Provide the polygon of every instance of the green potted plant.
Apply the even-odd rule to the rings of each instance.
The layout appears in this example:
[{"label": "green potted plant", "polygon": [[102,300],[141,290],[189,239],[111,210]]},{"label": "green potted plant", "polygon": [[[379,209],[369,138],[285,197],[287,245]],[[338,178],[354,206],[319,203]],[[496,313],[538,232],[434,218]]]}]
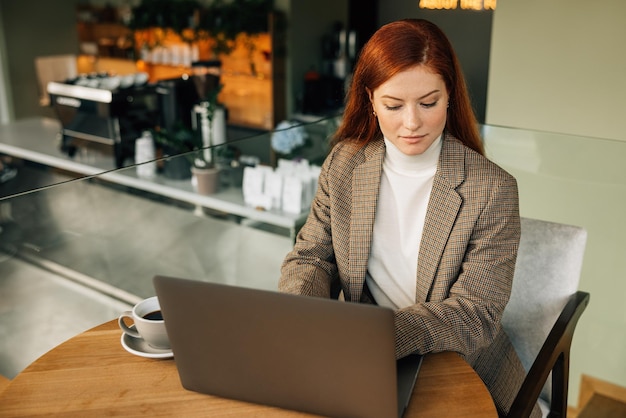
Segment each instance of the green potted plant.
[{"label": "green potted plant", "polygon": [[155,140],[161,147],[166,155],[171,155],[165,160],[164,177],[181,180],[192,177],[192,182],[199,193],[204,194],[214,193],[217,189],[219,174],[219,170],[214,158],[214,151],[212,147],[204,147],[200,131],[186,127],[181,123],[177,123],[171,130],[159,129],[154,133]]},{"label": "green potted plant", "polygon": [[157,127],[153,133],[153,136],[156,144],[166,158],[163,164],[163,175],[168,178],[177,180],[188,179],[191,175],[191,166],[195,164],[195,156],[201,154],[197,151],[202,147],[201,139],[199,133],[194,131],[186,126],[182,122],[178,122],[168,129],[161,127]]},{"label": "green potted plant", "polygon": [[141,0],[139,4],[132,9],[132,15],[127,27],[134,31],[155,28],[160,28],[171,31],[179,35],[183,41],[190,43],[195,40],[210,38],[213,42],[212,51],[215,59],[221,54],[229,55],[235,47],[237,35],[241,33],[252,35],[268,31],[268,15],[273,9],[273,0],[214,0],[209,4],[194,0]]}]

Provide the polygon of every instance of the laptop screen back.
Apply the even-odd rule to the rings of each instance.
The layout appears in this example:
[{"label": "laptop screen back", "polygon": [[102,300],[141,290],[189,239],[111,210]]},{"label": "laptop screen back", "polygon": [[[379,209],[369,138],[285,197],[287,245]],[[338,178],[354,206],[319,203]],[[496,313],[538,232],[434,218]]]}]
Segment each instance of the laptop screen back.
[{"label": "laptop screen back", "polygon": [[368,305],[363,305],[197,281],[156,276],[154,284],[160,303],[182,385],[189,390],[235,399],[329,416],[389,417],[398,415],[398,407],[393,312],[389,309]]}]

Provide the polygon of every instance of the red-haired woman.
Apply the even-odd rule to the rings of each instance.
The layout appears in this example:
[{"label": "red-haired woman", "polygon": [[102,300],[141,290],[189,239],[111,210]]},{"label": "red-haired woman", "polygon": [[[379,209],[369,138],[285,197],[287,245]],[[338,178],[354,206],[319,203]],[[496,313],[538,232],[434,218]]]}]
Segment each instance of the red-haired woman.
[{"label": "red-haired woman", "polygon": [[507,412],[526,372],[499,322],[509,298],[520,236],[517,182],[514,178],[486,158],[461,69],[449,40],[437,26],[425,20],[408,19],[390,23],[380,28],[364,46],[354,71],[342,123],[333,139],[331,151],[323,164],[316,195],[307,221],[298,234],[294,248],[284,259],[279,286],[280,291],[332,298],[334,289],[339,289],[347,301],[377,304],[395,309],[396,353],[398,358],[414,353],[453,351],[460,353],[474,368],[488,386],[499,412]]}]

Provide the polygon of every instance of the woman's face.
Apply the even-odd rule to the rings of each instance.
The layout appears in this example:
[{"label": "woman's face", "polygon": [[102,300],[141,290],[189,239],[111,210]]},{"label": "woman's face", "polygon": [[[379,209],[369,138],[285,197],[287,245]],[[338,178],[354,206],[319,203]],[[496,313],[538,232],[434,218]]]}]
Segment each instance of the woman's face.
[{"label": "woman's face", "polygon": [[430,71],[424,65],[418,65],[407,70],[398,73],[372,91],[368,91],[371,103],[377,116],[380,128],[384,136],[406,155],[415,155],[422,154],[442,133],[446,124],[448,102],[449,96],[444,82],[441,76]]}]

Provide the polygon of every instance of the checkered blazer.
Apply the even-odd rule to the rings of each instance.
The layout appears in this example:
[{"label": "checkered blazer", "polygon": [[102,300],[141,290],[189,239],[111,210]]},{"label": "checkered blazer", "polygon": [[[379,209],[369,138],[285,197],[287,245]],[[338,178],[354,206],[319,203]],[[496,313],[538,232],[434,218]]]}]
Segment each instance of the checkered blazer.
[{"label": "checkered blazer", "polygon": [[[509,298],[520,235],[517,183],[509,174],[453,137],[445,135],[426,216],[416,273],[416,299],[414,305],[395,311],[396,355],[401,357],[413,352],[425,353],[444,351],[457,351],[473,366],[489,388],[500,411],[507,411],[524,375],[523,367],[500,325],[501,316]],[[315,296],[330,297],[334,286],[340,287],[346,300],[373,303],[365,284],[385,148],[382,138],[362,147],[343,141],[332,150],[323,165],[314,202],[306,222],[298,234],[293,250],[287,255],[282,266],[279,287],[284,292]]]}]

